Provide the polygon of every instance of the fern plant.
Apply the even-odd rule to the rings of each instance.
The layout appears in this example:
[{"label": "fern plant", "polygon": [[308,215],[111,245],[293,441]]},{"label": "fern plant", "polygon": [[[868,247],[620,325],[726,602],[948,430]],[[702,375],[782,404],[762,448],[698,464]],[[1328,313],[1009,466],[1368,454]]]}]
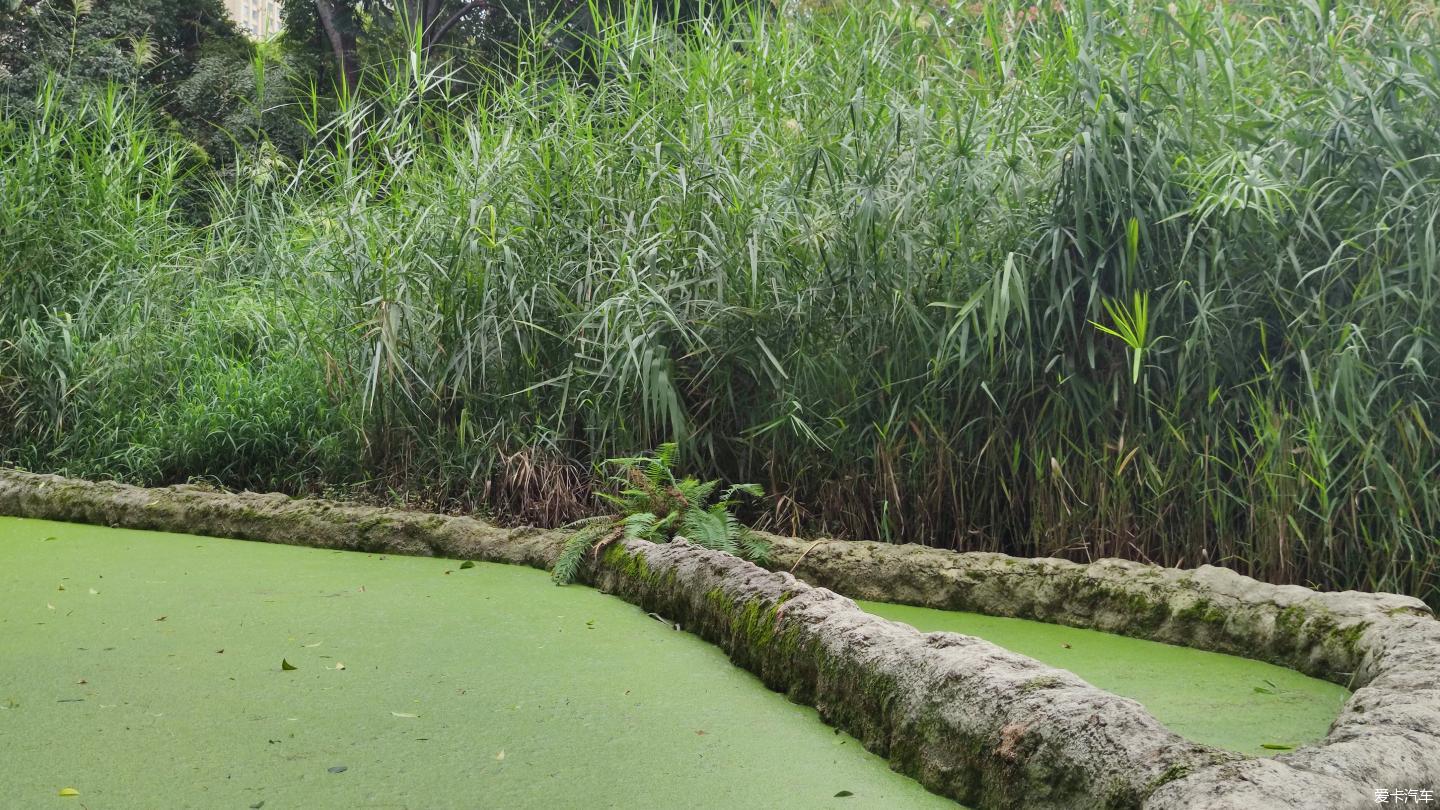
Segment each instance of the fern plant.
[{"label": "fern plant", "polygon": [[673,469],[678,448],[675,443],[664,443],[651,455],[608,459],[604,464],[615,471],[608,477],[618,494],[598,493],[617,510],[614,514],[587,523],[567,542],[551,573],[558,585],[574,581],[587,553],[596,553],[617,539],[641,539],[664,544],[677,536],[712,550],[723,551],[763,565],[769,553],[769,544],[740,524],[731,510],[740,495],[763,497],[763,490],[758,484],[733,484],[712,501],[718,488],[718,481],[701,481],[693,477],[677,477]]}]

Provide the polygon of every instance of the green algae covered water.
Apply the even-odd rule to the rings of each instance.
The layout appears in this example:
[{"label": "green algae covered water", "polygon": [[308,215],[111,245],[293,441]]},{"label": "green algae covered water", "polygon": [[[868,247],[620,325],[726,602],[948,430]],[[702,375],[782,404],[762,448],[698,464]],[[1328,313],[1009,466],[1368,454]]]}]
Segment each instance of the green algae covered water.
[{"label": "green algae covered water", "polygon": [[361,554],[6,518],[0,522],[0,808],[369,808],[954,807],[819,721],[812,710],[789,703],[694,636],[672,629],[625,602],[579,586],[556,588],[542,572],[517,567]]},{"label": "green algae covered water", "polygon": [[863,610],[928,631],[949,631],[983,638],[1003,647],[1076,674],[1094,686],[1137,700],[1172,731],[1197,742],[1252,755],[1274,755],[1324,737],[1350,693],[1345,688],[1280,667],[1247,659],[1093,631],[1016,619],[881,603],[861,602]]}]

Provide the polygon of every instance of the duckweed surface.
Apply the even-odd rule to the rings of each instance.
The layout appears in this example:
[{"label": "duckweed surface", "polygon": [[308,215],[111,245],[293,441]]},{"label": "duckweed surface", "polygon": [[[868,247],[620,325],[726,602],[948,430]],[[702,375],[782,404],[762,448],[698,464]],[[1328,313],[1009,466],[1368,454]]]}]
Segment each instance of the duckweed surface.
[{"label": "duckweed surface", "polygon": [[0,517],[0,753],[0,803],[8,807],[148,808],[731,807],[954,807],[819,721],[813,710],[790,703],[730,663],[719,650],[620,601],[583,587],[554,588],[544,572],[509,566],[362,554]]},{"label": "duckweed surface", "polygon": [[1088,630],[1023,620],[891,604],[860,602],[863,610],[928,631],[947,631],[980,637],[1007,649],[1072,672],[1097,687],[1139,701],[1166,726],[1191,740],[1247,754],[1269,756],[1323,738],[1350,693],[1346,688],[1284,668],[1248,659]]}]

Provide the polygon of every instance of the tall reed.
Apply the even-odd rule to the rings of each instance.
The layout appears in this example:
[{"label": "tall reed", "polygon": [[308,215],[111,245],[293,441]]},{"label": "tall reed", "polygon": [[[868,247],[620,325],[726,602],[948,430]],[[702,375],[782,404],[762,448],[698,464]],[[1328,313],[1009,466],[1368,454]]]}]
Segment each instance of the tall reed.
[{"label": "tall reed", "polygon": [[809,4],[772,13],[737,7],[676,27],[636,11],[600,23],[577,81],[538,45],[522,45],[505,70],[464,95],[446,66],[401,59],[333,121],[315,123],[318,147],[293,166],[271,155],[209,188],[203,226],[184,210],[198,157],[124,93],[88,99],[41,98],[37,119],[0,122],[0,459],[30,467],[155,482],[206,476],[237,486],[392,492],[549,525],[587,514],[597,461],[677,440],[696,474],[764,484],[767,506],[748,517],[767,528],[1075,558],[1120,556],[1177,565],[1222,564],[1273,581],[1404,591],[1440,604],[1440,446],[1433,428],[1440,326],[1440,80],[1434,7],[1426,3],[1133,2],[1017,4],[988,0],[953,9],[889,3]]}]

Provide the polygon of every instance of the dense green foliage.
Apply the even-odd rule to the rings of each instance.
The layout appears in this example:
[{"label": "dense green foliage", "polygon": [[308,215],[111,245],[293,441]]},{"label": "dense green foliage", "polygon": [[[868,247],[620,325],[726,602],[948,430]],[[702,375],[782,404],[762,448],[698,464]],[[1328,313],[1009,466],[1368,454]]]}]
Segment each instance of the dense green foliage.
[{"label": "dense green foliage", "polygon": [[37,119],[0,121],[0,455],[26,467],[155,482],[206,475],[240,487],[391,490],[552,526],[590,514],[597,461],[678,439],[687,470],[766,485],[766,507],[745,515],[763,527],[1077,558],[1116,555],[1172,564],[1222,563],[1270,580],[1400,590],[1440,602],[1440,441],[1434,432],[1440,321],[1440,31],[1432,3],[1210,2],[1011,5],[993,0],[948,11],[882,4],[744,12],[675,29],[640,16],[600,25],[583,81],[564,80],[539,50],[461,100],[439,67],[403,61],[316,135],[326,145],[293,162],[274,156],[212,189],[212,216],[202,228],[180,214],[189,149],[122,94],[88,99],[42,95]]},{"label": "dense green foliage", "polygon": [[740,524],[732,511],[739,493],[762,498],[764,489],[754,484],[734,484],[712,502],[720,482],[677,476],[674,469],[679,446],[674,443],[663,443],[654,455],[609,459],[604,464],[614,470],[609,479],[617,494],[597,493],[615,508],[618,514],[590,522],[571,537],[551,572],[556,583],[567,584],[575,579],[587,553],[598,553],[605,546],[619,539],[639,539],[663,543],[679,537],[709,549],[728,552],[763,564],[770,552],[769,543]]},{"label": "dense green foliage", "polygon": [[247,62],[251,46],[227,16],[221,0],[11,0],[0,3],[0,95],[22,115],[44,84],[59,84],[69,93],[114,84],[141,94],[184,126],[191,137],[207,138],[209,122],[194,114],[178,91],[204,61]]}]

